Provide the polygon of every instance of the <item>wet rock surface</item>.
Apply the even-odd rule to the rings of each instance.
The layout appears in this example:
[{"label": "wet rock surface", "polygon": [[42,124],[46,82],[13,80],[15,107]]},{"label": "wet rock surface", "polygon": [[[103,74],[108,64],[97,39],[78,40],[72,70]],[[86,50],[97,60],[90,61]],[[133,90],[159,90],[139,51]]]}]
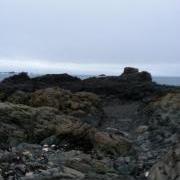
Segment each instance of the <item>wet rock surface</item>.
[{"label": "wet rock surface", "polygon": [[179,180],[180,176],[179,162],[180,124],[180,89],[177,87],[161,86],[152,82],[151,75],[147,72],[139,72],[137,68],[126,67],[122,75],[114,77],[102,76],[81,80],[66,74],[54,75],[47,75],[35,78],[29,78],[26,73],[22,73],[9,78],[0,83],[0,179],[11,180],[56,180],[63,179],[92,180],[96,179],[113,180]]}]

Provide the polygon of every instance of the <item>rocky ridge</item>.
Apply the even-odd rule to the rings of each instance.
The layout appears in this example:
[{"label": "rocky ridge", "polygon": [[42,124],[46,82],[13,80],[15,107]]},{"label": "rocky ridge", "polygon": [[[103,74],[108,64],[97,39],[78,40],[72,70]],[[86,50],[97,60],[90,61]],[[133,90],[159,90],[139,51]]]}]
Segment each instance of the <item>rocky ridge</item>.
[{"label": "rocky ridge", "polygon": [[140,72],[135,68],[127,67],[121,76],[104,76],[94,77],[83,80],[66,74],[54,75],[49,75],[33,78],[29,78],[26,73],[21,73],[6,79],[0,83],[0,179],[21,179],[25,180],[38,179],[81,179],[128,180],[175,180],[180,178],[179,171],[179,161],[180,121],[180,91],[179,87],[162,86],[153,82],[150,73],[146,72]]}]

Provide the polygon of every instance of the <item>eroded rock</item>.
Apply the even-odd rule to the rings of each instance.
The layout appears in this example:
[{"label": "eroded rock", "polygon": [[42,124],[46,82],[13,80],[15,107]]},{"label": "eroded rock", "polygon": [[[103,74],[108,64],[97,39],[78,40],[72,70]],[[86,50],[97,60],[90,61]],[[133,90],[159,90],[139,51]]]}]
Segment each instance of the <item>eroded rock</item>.
[{"label": "eroded rock", "polygon": [[98,150],[106,154],[116,155],[121,154],[127,154],[131,149],[131,143],[126,139],[120,136],[107,134],[99,131],[95,128],[88,124],[83,122],[76,118],[70,116],[59,114],[58,110],[52,108],[46,107],[34,108],[26,106],[20,105],[15,105],[8,103],[0,103],[0,137],[2,138],[2,142],[7,143],[11,145],[15,145],[21,142],[28,142],[39,143],[46,138],[54,135],[60,139],[59,145],[62,141],[71,148],[82,148],[82,150],[89,150],[93,149]]},{"label": "eroded rock", "polygon": [[179,180],[180,178],[180,144],[178,144],[170,150],[168,154],[163,157],[161,161],[154,165],[150,171],[150,173],[148,179],[151,180],[175,180],[175,179]]},{"label": "eroded rock", "polygon": [[100,98],[96,95],[92,93],[83,92],[71,93],[70,91],[64,90],[60,88],[48,88],[46,89],[38,90],[32,93],[27,93],[20,91],[18,91],[11,95],[7,100],[8,101],[17,104],[23,104],[28,105],[34,107],[41,107],[45,106],[52,107],[57,109],[62,113],[73,116],[81,118],[84,121],[95,126],[98,126],[101,122],[101,120],[103,116],[103,112]]}]

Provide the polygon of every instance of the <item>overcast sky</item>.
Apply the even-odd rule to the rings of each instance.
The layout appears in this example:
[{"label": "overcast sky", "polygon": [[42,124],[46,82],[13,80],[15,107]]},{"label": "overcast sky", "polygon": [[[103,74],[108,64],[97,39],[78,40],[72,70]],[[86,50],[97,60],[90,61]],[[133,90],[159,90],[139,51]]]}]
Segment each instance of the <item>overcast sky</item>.
[{"label": "overcast sky", "polygon": [[180,76],[180,0],[0,0],[0,71],[25,71],[41,73],[61,73],[63,72],[83,74],[96,74],[100,73],[115,74],[120,74],[124,66],[134,66],[144,70],[148,70],[154,75],[159,75]]}]

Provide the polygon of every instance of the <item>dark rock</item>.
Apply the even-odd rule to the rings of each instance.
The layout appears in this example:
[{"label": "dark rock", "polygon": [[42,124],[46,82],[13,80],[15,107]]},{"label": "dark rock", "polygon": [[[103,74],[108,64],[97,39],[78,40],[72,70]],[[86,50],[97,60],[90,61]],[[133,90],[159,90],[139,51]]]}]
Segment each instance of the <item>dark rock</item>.
[{"label": "dark rock", "polygon": [[32,92],[36,90],[41,89],[52,87],[59,87],[67,90],[71,90],[73,92],[77,92],[81,91],[92,92],[96,94],[110,96],[108,95],[113,95],[117,97],[126,99],[139,100],[151,98],[157,96],[164,94],[168,91],[168,92],[173,90],[176,88],[157,85],[154,83],[152,81],[151,75],[147,72],[139,72],[138,69],[132,68],[125,68],[124,73],[120,76],[116,76],[94,77],[82,80],[76,77],[71,76],[67,74],[58,74],[46,75],[34,78],[29,79],[24,73],[17,75],[13,76],[10,78],[3,81],[0,85],[0,90],[3,101],[10,95],[16,91],[19,90],[27,92]]},{"label": "dark rock", "polygon": [[125,70],[124,71],[121,76],[121,77],[127,80],[127,81],[131,80],[136,81],[138,81],[142,83],[147,81],[151,82],[152,80],[151,74],[145,71],[139,72],[139,70],[135,68],[127,67],[123,69]]},{"label": "dark rock", "polygon": [[12,76],[7,78],[2,81],[2,83],[15,83],[13,84],[19,83],[17,84],[22,83],[23,83],[30,80],[30,79],[27,73],[23,72],[21,73],[20,73],[17,75]]},{"label": "dark rock", "polygon": [[33,78],[32,80],[36,82],[38,82],[46,84],[53,84],[54,86],[56,85],[60,85],[61,83],[70,82],[77,82],[82,81],[79,78],[71,76],[67,74],[49,74],[42,76]]},{"label": "dark rock", "polygon": [[122,75],[123,76],[128,76],[130,74],[135,74],[139,73],[139,70],[136,68],[130,67],[126,67],[125,66],[124,71]]},{"label": "dark rock", "polygon": [[[137,100],[143,99],[145,98],[154,96],[154,94],[158,94],[156,86],[156,84],[152,82],[152,80],[151,75],[147,72],[139,72],[138,69],[132,68],[125,68],[124,73],[120,76],[113,76],[99,77],[97,78],[95,77],[83,80],[83,85],[82,87],[84,91],[93,92],[97,94],[115,95],[115,96],[120,98],[130,100],[128,99]],[[160,90],[159,93],[161,92]]]},{"label": "dark rock", "polygon": [[151,74],[145,71],[141,71],[143,72],[140,72],[140,79],[143,81],[152,81],[152,79]]},{"label": "dark rock", "polygon": [[49,145],[50,146],[60,144],[60,140],[57,136],[53,135],[51,136],[46,138],[42,141],[41,142],[40,144],[43,145]]}]

